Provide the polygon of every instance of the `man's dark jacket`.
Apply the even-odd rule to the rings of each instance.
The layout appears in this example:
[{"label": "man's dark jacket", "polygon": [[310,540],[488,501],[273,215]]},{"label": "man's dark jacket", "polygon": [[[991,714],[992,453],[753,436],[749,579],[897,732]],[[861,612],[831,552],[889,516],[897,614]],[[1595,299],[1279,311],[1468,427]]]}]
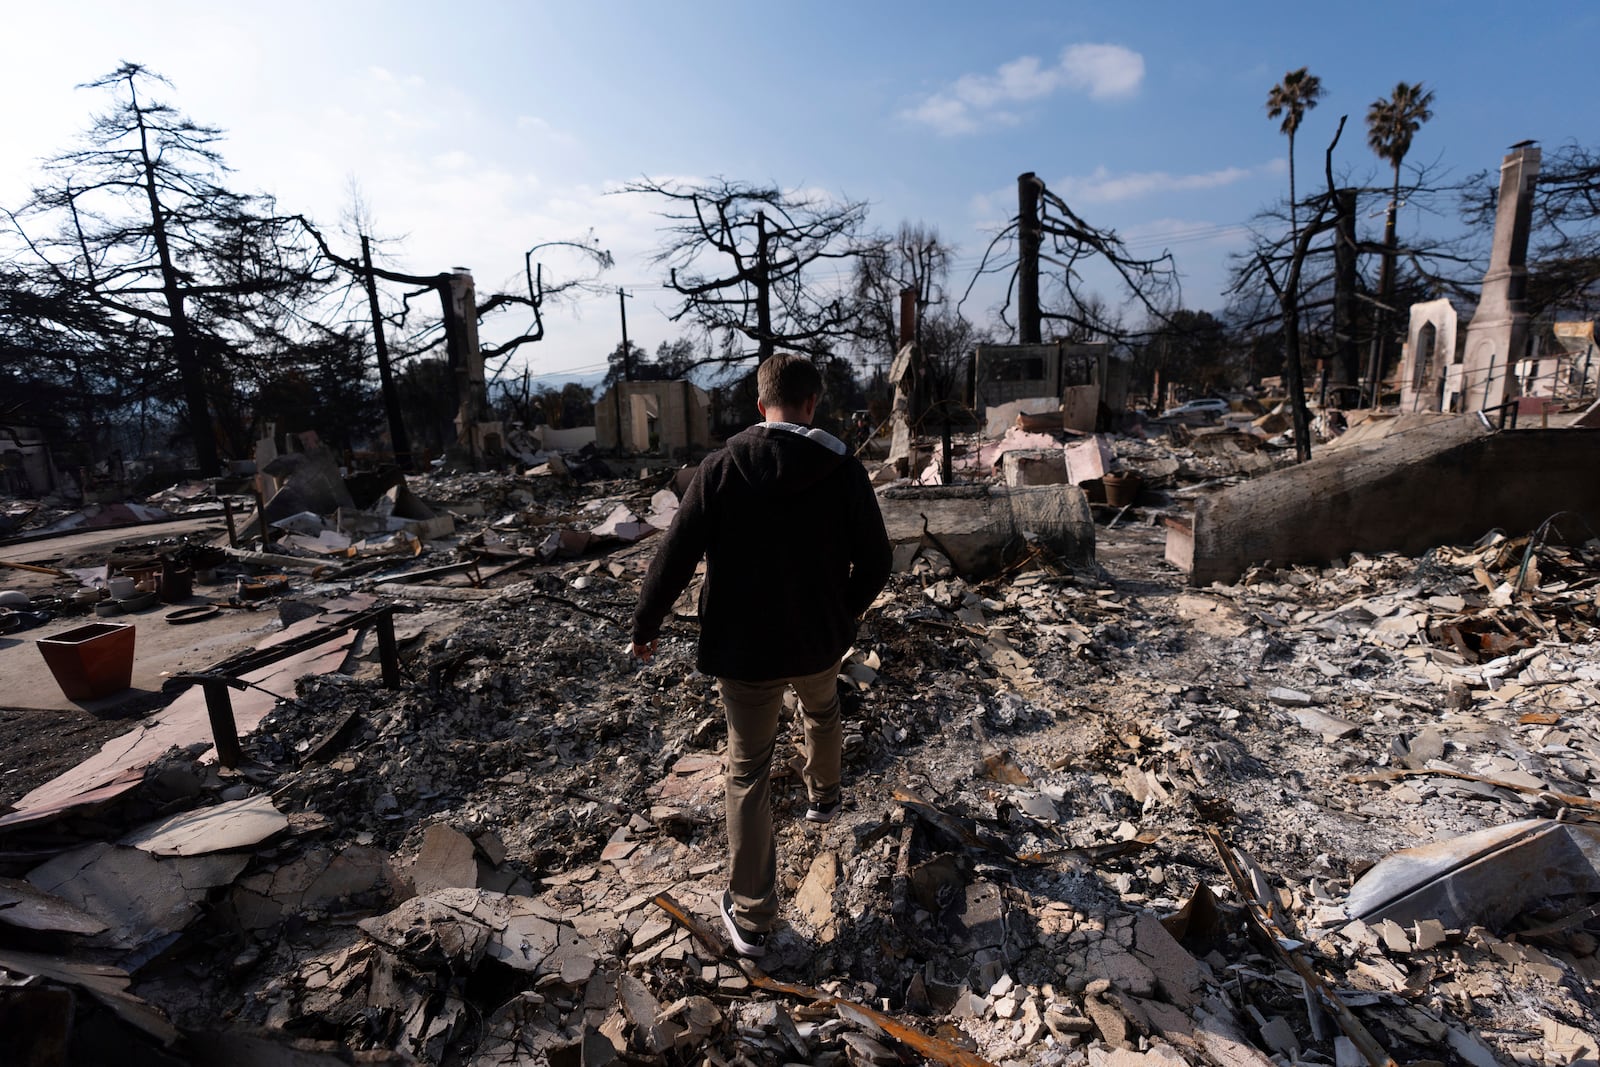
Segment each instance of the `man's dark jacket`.
[{"label": "man's dark jacket", "polygon": [[690,581],[702,554],[707,562],[700,598],[699,670],[709,674],[744,681],[761,681],[815,674],[839,659],[854,640],[857,621],[882,589],[890,571],[891,552],[875,495],[863,468],[831,434],[785,424],[759,424],[735,435],[699,466],[645,578],[633,624],[633,641],[642,644],[656,638],[668,610]]}]

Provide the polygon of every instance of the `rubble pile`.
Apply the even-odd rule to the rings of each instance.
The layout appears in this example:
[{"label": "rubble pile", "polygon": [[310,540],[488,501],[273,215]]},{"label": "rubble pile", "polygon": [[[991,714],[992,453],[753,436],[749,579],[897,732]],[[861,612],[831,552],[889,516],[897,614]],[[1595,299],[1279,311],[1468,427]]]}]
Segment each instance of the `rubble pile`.
[{"label": "rubble pile", "polygon": [[[275,702],[242,736],[239,766],[218,767],[207,739],[166,751],[112,794],[0,817],[0,970],[0,1012],[29,1010],[39,1049],[63,1033],[43,1006],[68,997],[79,1027],[136,1050],[119,1058],[161,1064],[243,1051],[307,1062],[547,1063],[1090,1064],[1447,1062],[1565,1064],[1596,1057],[1600,833],[1594,832],[1600,770],[1600,541],[1559,517],[1535,532],[1411,556],[1356,556],[1325,567],[1258,565],[1236,584],[1185,589],[1148,524],[1101,527],[1097,569],[1069,569],[1037,549],[993,579],[970,580],[932,547],[912,553],[869,612],[844,667],[846,811],[823,829],[804,822],[797,722],[789,722],[773,764],[784,923],[759,967],[726,951],[715,916],[724,876],[720,750],[727,739],[713,680],[694,672],[693,585],[645,668],[627,655],[628,624],[658,521],[669,521],[674,476],[580,482],[567,471],[518,476],[456,475],[411,480],[408,489],[456,527],[415,559],[351,559],[299,575],[279,611],[301,629],[379,599],[396,606],[399,688],[384,688],[381,643],[368,635],[293,685],[262,682]],[[1119,438],[1116,458],[1159,490],[1241,469]],[[468,586],[436,572],[440,557],[507,564]]]}]

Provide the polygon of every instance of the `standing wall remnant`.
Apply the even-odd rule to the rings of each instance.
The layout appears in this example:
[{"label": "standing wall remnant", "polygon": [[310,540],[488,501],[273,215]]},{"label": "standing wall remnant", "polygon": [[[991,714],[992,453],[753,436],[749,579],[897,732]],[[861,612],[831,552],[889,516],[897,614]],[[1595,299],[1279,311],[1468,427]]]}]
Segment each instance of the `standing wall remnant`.
[{"label": "standing wall remnant", "polygon": [[1529,319],[1525,306],[1527,277],[1526,255],[1531,219],[1533,185],[1540,169],[1541,153],[1538,147],[1523,147],[1512,150],[1503,159],[1490,266],[1484,277],[1480,301],[1466,332],[1463,378],[1460,389],[1462,410],[1473,411],[1500,406],[1518,395],[1512,366],[1527,355],[1530,340]]},{"label": "standing wall remnant", "polygon": [[972,484],[940,487],[894,486],[878,491],[880,508],[891,544],[915,543],[944,552],[964,577],[985,577],[996,573],[1030,551],[1030,541],[1040,544],[1065,563],[1086,565],[1094,561],[1095,523],[1084,491],[1075,486],[1061,485],[1009,488],[1002,486]]},{"label": "standing wall remnant", "polygon": [[1458,411],[1462,389],[1463,353],[1457,342],[1458,315],[1448,299],[1442,299],[1412,304],[1407,340],[1403,353],[1400,380],[1402,413]]},{"label": "standing wall remnant", "polygon": [[1368,444],[1324,452],[1309,462],[1274,472],[1197,500],[1192,529],[1169,532],[1168,560],[1190,571],[1191,585],[1233,581],[1256,564],[1326,563],[1354,552],[1394,551],[1414,556],[1441,544],[1471,542],[1495,527],[1512,534],[1529,531],[1557,512],[1573,512],[1591,527],[1600,527],[1600,482],[1591,473],[1600,465],[1600,431],[1564,429],[1494,432],[1476,414],[1428,422]]},{"label": "standing wall remnant", "polygon": [[710,446],[710,399],[706,392],[685,379],[672,381],[627,381],[615,383],[595,405],[595,433],[598,447],[636,453],[657,452],[668,454]]}]

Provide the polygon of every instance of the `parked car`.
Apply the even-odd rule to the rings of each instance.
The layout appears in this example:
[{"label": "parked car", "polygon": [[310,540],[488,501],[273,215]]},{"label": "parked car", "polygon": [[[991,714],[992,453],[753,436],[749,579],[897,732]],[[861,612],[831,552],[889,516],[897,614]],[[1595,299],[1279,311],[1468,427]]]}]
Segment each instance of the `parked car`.
[{"label": "parked car", "polygon": [[1162,418],[1181,417],[1191,415],[1202,415],[1213,417],[1225,414],[1231,410],[1229,401],[1218,398],[1203,398],[1188,401],[1181,405],[1165,410],[1162,414]]}]

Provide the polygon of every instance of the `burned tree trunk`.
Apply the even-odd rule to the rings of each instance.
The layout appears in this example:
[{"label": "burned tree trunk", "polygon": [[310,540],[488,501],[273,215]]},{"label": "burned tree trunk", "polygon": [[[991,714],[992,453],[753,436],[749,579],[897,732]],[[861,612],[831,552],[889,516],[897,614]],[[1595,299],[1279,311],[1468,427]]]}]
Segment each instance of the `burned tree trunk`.
[{"label": "burned tree trunk", "polygon": [[1036,344],[1041,342],[1042,336],[1039,288],[1040,255],[1043,235],[1039,212],[1039,182],[1033,172],[1026,172],[1018,177],[1019,222],[1018,228],[1019,263],[1018,276],[1018,315],[1019,341],[1023,344]]}]

